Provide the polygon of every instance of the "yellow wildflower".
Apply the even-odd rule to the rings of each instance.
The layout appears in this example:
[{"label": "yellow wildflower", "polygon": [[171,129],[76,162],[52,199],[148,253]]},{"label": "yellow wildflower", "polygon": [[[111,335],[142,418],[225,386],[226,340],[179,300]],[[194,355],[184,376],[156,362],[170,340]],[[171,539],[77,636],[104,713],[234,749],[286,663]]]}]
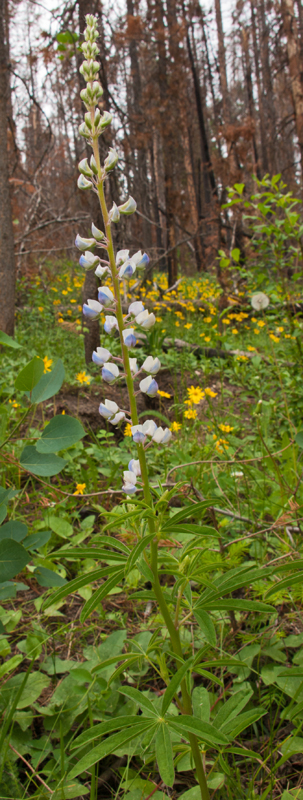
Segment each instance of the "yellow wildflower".
[{"label": "yellow wildflower", "polygon": [[232,330],[232,334],[234,334],[234,335],[238,334],[238,329],[234,328]]},{"label": "yellow wildflower", "polygon": [[248,345],[247,349],[252,352],[256,350],[256,348],[250,345]]},{"label": "yellow wildflower", "polygon": [[280,326],[278,327],[277,328],[277,332],[278,332],[280,333],[284,331],[284,327]]},{"label": "yellow wildflower", "polygon": [[266,323],[262,320],[259,320],[257,323],[257,324],[260,328],[264,327]]},{"label": "yellow wildflower", "polygon": [[215,398],[217,395],[218,394],[209,388],[206,388],[205,390],[205,394],[212,398]]},{"label": "yellow wildflower", "polygon": [[38,307],[39,312],[42,313],[44,309],[44,307],[40,307],[42,306]]},{"label": "yellow wildflower", "polygon": [[158,389],[157,394],[161,396],[162,397],[167,398],[171,398],[171,394],[170,394]]},{"label": "yellow wildflower", "polygon": [[72,494],[75,495],[82,495],[84,494],[84,490],[86,487],[86,483],[80,484],[81,483],[77,483],[76,486],[76,491]]},{"label": "yellow wildflower", "polygon": [[212,317],[210,316],[206,317],[205,316],[204,321],[205,323],[209,323],[212,322]]},{"label": "yellow wildflower", "polygon": [[53,362],[54,361],[46,356],[43,358],[44,368],[44,373],[51,372],[50,367]]},{"label": "yellow wildflower", "polygon": [[68,294],[67,290],[62,290],[62,294],[65,295],[67,295]]},{"label": "yellow wildflower", "polygon": [[269,333],[269,338],[276,343],[278,343],[280,341],[279,337],[275,336],[272,332],[270,335]]},{"label": "yellow wildflower", "polygon": [[181,428],[181,424],[175,421],[174,421],[171,426],[170,429],[172,432],[177,432]]},{"label": "yellow wildflower", "polygon": [[231,426],[227,424],[228,425],[223,424],[219,424],[219,429],[223,432],[228,433],[234,430],[235,429]]},{"label": "yellow wildflower", "polygon": [[184,328],[189,329],[192,327],[192,323],[186,323],[184,326]]},{"label": "yellow wildflower", "polygon": [[195,419],[197,416],[197,411],[191,408],[189,408],[185,411],[184,416],[188,419]]},{"label": "yellow wildflower", "polygon": [[88,375],[83,371],[76,374],[76,378],[79,383],[82,384],[90,384],[90,376]]},{"label": "yellow wildflower", "polygon": [[261,331],[257,328],[256,329],[255,327],[254,332],[257,336],[260,332]]},{"label": "yellow wildflower", "polygon": [[199,404],[202,399],[205,395],[204,391],[199,387],[195,387],[192,385],[191,387],[187,388],[187,391],[189,398],[186,402],[188,404]]},{"label": "yellow wildflower", "polygon": [[124,436],[126,437],[130,437],[132,436],[131,425],[130,423],[127,423],[125,428],[124,431]]}]

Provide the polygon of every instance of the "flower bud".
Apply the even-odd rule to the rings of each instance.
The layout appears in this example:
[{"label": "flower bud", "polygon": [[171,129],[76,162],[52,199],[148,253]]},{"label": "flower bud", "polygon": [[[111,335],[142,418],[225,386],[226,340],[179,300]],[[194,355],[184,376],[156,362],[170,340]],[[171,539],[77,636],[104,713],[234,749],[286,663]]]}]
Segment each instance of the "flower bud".
[{"label": "flower bud", "polygon": [[98,298],[99,302],[103,304],[106,307],[111,305],[115,300],[114,296],[111,290],[107,286],[103,286],[98,288]]},{"label": "flower bud", "polygon": [[118,274],[120,279],[123,278],[130,279],[134,273],[135,271],[135,266],[132,265],[131,261],[126,261],[121,267]]},{"label": "flower bud", "polygon": [[136,374],[138,372],[138,368],[137,359],[135,358],[130,358],[129,361],[130,367],[130,371],[131,369],[132,374]]},{"label": "flower bud", "polygon": [[85,251],[84,255],[80,256],[79,262],[80,266],[87,270],[93,269],[99,262],[99,258],[89,251]]},{"label": "flower bud", "polygon": [[143,328],[147,330],[151,328],[155,323],[156,319],[154,314],[153,313],[149,313],[148,310],[144,310],[143,312],[139,313],[136,317],[136,322]]},{"label": "flower bud", "polygon": [[106,333],[112,333],[115,329],[118,330],[118,323],[116,317],[112,316],[106,316],[105,318],[104,329]]},{"label": "flower bud", "polygon": [[125,418],[125,412],[121,412],[123,411],[116,413],[115,417],[109,420],[110,424],[114,425],[118,425],[118,424],[121,420]]},{"label": "flower bud", "polygon": [[100,403],[99,408],[99,412],[103,418],[108,419],[114,418],[114,417],[119,411],[119,407],[115,402],[107,399],[103,402],[105,403]]},{"label": "flower bud", "polygon": [[102,116],[98,127],[103,129],[105,128],[111,123],[112,119],[112,114],[108,113],[110,112],[105,111]]},{"label": "flower bud", "polygon": [[93,155],[92,155],[90,159],[90,165],[91,169],[94,174],[94,175],[98,175],[98,168],[96,162],[96,161]]},{"label": "flower bud", "polygon": [[148,396],[153,397],[157,394],[158,389],[158,385],[156,381],[153,379],[151,375],[148,375],[147,377],[140,381],[139,387],[141,392],[146,393]]},{"label": "flower bud", "polygon": [[118,207],[121,214],[129,215],[133,214],[136,210],[137,206],[136,201],[130,195],[128,199],[124,204],[123,204]]},{"label": "flower bud", "polygon": [[87,178],[85,178],[83,174],[81,174],[78,179],[77,184],[79,189],[88,190],[93,188],[93,185],[91,181],[87,180]]},{"label": "flower bud", "polygon": [[120,218],[120,214],[118,209],[116,203],[113,203],[113,205],[109,213],[109,217],[110,221],[116,223],[118,222]]},{"label": "flower bud", "polygon": [[[82,122],[79,127],[79,134],[84,137],[86,138],[90,138],[91,137],[91,133],[87,126],[86,126],[85,122]],[[81,188],[85,188],[83,187],[78,187]]]},{"label": "flower bud", "polygon": [[92,361],[99,366],[104,366],[105,363],[111,358],[111,354],[109,350],[105,348],[101,347],[97,347],[97,350],[92,352]]},{"label": "flower bud", "polygon": [[95,275],[100,278],[102,279],[104,276],[109,270],[108,266],[102,267],[100,264],[95,271]]},{"label": "flower bud", "polygon": [[137,339],[133,328],[128,328],[130,329],[123,330],[122,334],[123,336],[124,344],[129,348],[134,347],[136,343]]},{"label": "flower bud", "polygon": [[144,306],[142,302],[140,301],[134,301],[129,305],[128,309],[128,313],[134,316],[136,316],[140,314],[140,313],[144,311]]},{"label": "flower bud", "polygon": [[98,318],[102,310],[102,306],[99,302],[92,299],[88,299],[87,304],[83,303],[83,314],[89,319],[94,320]]},{"label": "flower bud", "polygon": [[149,262],[149,258],[147,254],[145,253],[142,254],[142,251],[138,251],[138,252],[134,254],[132,258],[132,262],[134,262],[137,268],[146,267]]},{"label": "flower bud", "polygon": [[119,376],[119,369],[117,365],[111,362],[108,362],[103,366],[102,371],[102,378],[107,382],[110,384],[114,382]]},{"label": "flower bud", "polygon": [[135,474],[131,471],[124,471],[123,474],[123,478],[124,482],[121,490],[127,494],[134,494],[136,491],[136,486],[135,486],[137,478]]},{"label": "flower bud", "polygon": [[81,237],[78,233],[75,240],[75,244],[78,249],[82,251],[88,250],[92,249],[95,245],[96,244],[95,239]]},{"label": "flower bud", "polygon": [[119,158],[118,153],[112,148],[110,148],[109,153],[107,157],[104,162],[104,167],[106,172],[108,172],[114,168],[118,162]]},{"label": "flower bud", "polygon": [[140,462],[139,460],[131,459],[128,465],[128,470],[129,470],[134,473],[136,477],[140,476],[141,474]]},{"label": "flower bud", "polygon": [[119,267],[129,258],[129,250],[124,249],[117,252],[116,257],[116,266]]},{"label": "flower bud", "polygon": [[154,358],[152,356],[148,356],[142,365],[143,370],[151,375],[156,375],[159,370],[161,366],[161,361],[157,358],[158,357]]},{"label": "flower bud", "polygon": [[85,123],[88,129],[91,131],[92,129],[91,112],[89,111],[90,112],[86,112],[84,116]]},{"label": "flower bud", "polygon": [[155,443],[162,444],[167,444],[170,439],[172,435],[171,431],[168,428],[164,429],[162,427],[158,427],[153,436],[152,439]]},{"label": "flower bud", "polygon": [[103,240],[104,238],[104,233],[95,226],[94,223],[92,223],[91,228],[92,233],[97,242],[99,242]]},{"label": "flower bud", "polygon": [[91,169],[88,164],[87,158],[85,158],[81,160],[78,165],[79,172],[87,177],[89,177],[93,176],[93,173]]}]

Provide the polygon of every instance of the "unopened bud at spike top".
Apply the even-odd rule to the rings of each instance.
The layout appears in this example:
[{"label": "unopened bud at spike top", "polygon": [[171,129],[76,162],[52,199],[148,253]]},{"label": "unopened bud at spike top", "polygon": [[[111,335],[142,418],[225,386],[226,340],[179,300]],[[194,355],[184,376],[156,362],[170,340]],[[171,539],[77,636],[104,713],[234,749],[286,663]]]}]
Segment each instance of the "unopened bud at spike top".
[{"label": "unopened bud at spike top", "polygon": [[129,215],[133,214],[136,210],[137,206],[136,202],[133,197],[129,196],[128,200],[123,204],[118,207],[121,214]]}]

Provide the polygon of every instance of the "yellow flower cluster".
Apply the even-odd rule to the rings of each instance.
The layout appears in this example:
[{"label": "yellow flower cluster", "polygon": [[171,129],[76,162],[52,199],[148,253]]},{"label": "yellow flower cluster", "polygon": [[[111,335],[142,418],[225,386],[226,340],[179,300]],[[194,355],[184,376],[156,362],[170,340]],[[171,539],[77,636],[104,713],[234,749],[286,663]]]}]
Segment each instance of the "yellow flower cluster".
[{"label": "yellow flower cluster", "polygon": [[77,372],[76,377],[77,381],[81,384],[90,384],[90,380],[91,380],[90,376],[88,375],[83,371],[78,373]]}]

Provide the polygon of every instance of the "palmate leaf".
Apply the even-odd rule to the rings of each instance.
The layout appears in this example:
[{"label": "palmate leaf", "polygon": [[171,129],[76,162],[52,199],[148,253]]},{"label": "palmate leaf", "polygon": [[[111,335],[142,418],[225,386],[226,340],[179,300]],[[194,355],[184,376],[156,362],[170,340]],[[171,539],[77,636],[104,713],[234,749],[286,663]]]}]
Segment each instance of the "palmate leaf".
[{"label": "palmate leaf", "polygon": [[112,566],[90,571],[84,575],[77,577],[50,595],[46,600],[44,604],[44,609],[58,602],[66,596],[91,583],[117,571],[117,566]]},{"label": "palmate leaf", "polygon": [[88,753],[80,759],[67,776],[68,779],[73,779],[83,772],[89,769],[101,759],[114,752],[118,748],[120,749],[141,734],[144,735],[147,731],[155,729],[158,723],[154,721],[154,719],[143,720],[140,724],[134,726],[130,729],[120,731],[104,740],[101,744],[94,748]]},{"label": "palmate leaf", "polygon": [[164,784],[170,787],[173,786],[175,774],[174,775],[173,752],[170,732],[168,726],[164,721],[160,725],[156,735],[156,756],[159,772]]},{"label": "palmate leaf", "polygon": [[258,707],[260,708],[252,709],[237,716],[237,717],[225,723],[221,730],[227,735],[229,739],[236,739],[241,732],[258,720],[267,713],[264,708]]},{"label": "palmate leaf", "polygon": [[159,718],[159,714],[154,708],[150,700],[146,697],[137,689],[133,687],[127,686],[121,686],[118,690],[120,694],[122,694],[130,699],[134,700],[138,704],[141,709],[145,709],[147,712],[155,717]]},{"label": "palmate leaf", "polygon": [[117,568],[115,567],[115,572],[113,576],[105,581],[100,588],[95,591],[91,597],[85,604],[82,610],[80,617],[80,621],[84,622],[87,618],[98,605],[103,598],[106,597],[111,590],[112,589],[117,586],[119,582],[123,579],[124,575],[124,569],[117,572]]},{"label": "palmate leaf", "polygon": [[216,639],[216,631],[212,620],[210,616],[206,611],[200,608],[194,612],[194,616],[206,640],[211,646],[216,647],[217,640]]},{"label": "palmate leaf", "polygon": [[278,582],[267,591],[265,596],[268,598],[275,594],[283,589],[291,587],[297,584],[302,582],[302,570],[295,575],[292,575],[285,578]]},{"label": "palmate leaf", "polygon": [[177,511],[162,528],[163,532],[177,525],[182,521],[188,518],[194,517],[200,514],[202,515],[212,504],[212,500],[210,499],[205,501],[185,507],[178,512]]},{"label": "palmate leaf", "polygon": [[273,606],[257,601],[251,601],[243,599],[244,600],[229,598],[225,600],[204,601],[206,603],[200,602],[199,605],[199,614],[201,609],[216,610],[230,610],[245,611],[268,612],[272,612],[275,610]]},{"label": "palmate leaf", "polygon": [[104,548],[92,547],[82,547],[76,548],[70,547],[72,548],[63,548],[48,555],[48,558],[56,558],[54,559],[62,558],[76,560],[82,558],[86,558],[95,559],[99,561],[106,561],[110,559],[111,561],[126,562],[126,557],[124,554],[111,551]]},{"label": "palmate leaf", "polygon": [[210,536],[214,538],[220,538],[220,533],[213,528],[209,526],[204,525],[188,524],[182,522],[178,525],[174,525],[172,524],[168,527],[166,524],[162,529],[162,531],[165,535],[169,533],[177,535],[179,534],[198,535],[203,537]]},{"label": "palmate leaf", "polygon": [[153,539],[156,534],[152,533],[138,541],[133,549],[128,558],[126,565],[126,573],[132,570],[136,563],[141,553],[145,548]]}]

